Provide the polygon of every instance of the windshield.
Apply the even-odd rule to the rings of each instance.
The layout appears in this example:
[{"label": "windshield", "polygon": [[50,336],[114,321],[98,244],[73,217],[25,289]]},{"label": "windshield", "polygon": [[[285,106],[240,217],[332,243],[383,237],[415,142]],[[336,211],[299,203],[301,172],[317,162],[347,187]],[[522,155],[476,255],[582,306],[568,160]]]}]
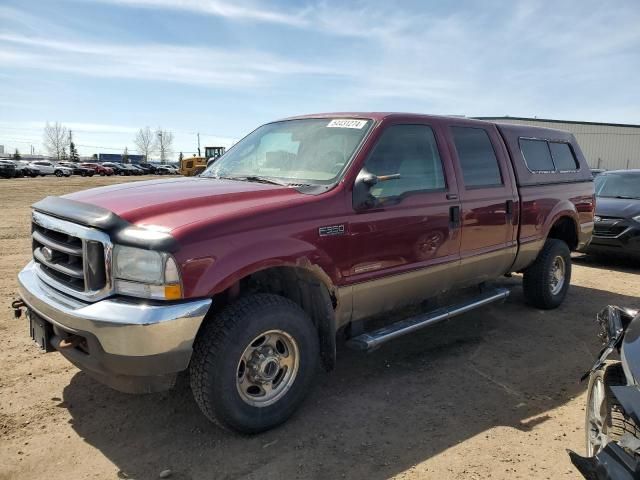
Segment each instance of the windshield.
[{"label": "windshield", "polygon": [[596,195],[600,197],[629,198],[640,199],[640,174],[627,172],[625,173],[600,175],[595,178],[595,189]]},{"label": "windshield", "polygon": [[201,174],[204,177],[218,177],[248,179],[259,177],[277,179],[283,183],[306,184],[330,184],[335,182],[342,172],[371,126],[372,120],[316,118],[283,121],[263,125],[240,141]]}]

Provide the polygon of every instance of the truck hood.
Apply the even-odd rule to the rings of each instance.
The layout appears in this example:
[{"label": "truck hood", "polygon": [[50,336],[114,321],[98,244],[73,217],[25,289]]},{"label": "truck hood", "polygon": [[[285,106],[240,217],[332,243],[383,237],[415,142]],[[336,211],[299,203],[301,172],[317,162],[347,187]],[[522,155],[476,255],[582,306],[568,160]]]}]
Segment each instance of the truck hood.
[{"label": "truck hood", "polygon": [[258,213],[281,203],[306,196],[293,188],[275,185],[241,181],[196,177],[172,179],[135,182],[96,188],[65,195],[64,198],[91,204],[110,210],[132,224],[158,226],[171,231],[190,224],[205,221],[226,218],[246,212]]},{"label": "truck hood", "polygon": [[596,215],[609,217],[628,218],[634,217],[640,214],[640,199],[622,199],[606,197],[596,197]]}]

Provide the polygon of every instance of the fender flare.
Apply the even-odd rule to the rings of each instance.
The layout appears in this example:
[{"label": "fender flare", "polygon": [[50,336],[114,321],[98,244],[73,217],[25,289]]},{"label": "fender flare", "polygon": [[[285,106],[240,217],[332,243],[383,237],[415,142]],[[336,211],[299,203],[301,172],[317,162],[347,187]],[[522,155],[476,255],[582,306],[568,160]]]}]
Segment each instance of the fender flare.
[{"label": "fender flare", "polygon": [[543,237],[546,241],[553,227],[561,218],[566,217],[571,219],[574,227],[576,238],[579,238],[579,222],[580,224],[579,216],[574,204],[568,200],[563,200],[555,205],[551,212],[547,217],[543,227]]}]

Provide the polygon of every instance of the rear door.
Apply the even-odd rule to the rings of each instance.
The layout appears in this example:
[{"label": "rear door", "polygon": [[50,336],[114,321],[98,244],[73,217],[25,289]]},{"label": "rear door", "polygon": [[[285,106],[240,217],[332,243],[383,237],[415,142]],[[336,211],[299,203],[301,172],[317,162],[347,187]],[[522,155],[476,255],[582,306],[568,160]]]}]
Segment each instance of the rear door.
[{"label": "rear door", "polygon": [[517,221],[518,211],[517,193],[508,155],[495,126],[460,121],[457,125],[454,121],[449,125],[448,134],[449,145],[453,156],[461,203],[461,225],[460,264],[458,286],[471,285],[498,277],[508,271],[514,260],[517,250]]},{"label": "rear door", "polygon": [[395,123],[386,127],[365,162],[365,170],[378,176],[399,174],[400,178],[379,183],[370,189],[377,202],[377,206],[355,214],[350,224],[350,265],[346,273],[353,286],[353,319],[362,318],[403,305],[413,303],[447,290],[454,283],[459,256],[459,226],[450,216],[459,209],[455,173],[451,167],[446,141],[440,129],[428,123],[413,122],[409,123]]}]

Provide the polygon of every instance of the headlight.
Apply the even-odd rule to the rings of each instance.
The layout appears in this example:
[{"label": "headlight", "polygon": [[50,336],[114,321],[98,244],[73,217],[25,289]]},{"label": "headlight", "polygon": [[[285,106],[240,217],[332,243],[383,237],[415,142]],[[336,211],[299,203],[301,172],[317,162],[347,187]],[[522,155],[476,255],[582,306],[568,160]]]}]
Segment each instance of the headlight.
[{"label": "headlight", "polygon": [[117,293],[139,297],[148,298],[170,300],[182,298],[182,288],[178,269],[175,261],[171,255],[166,253],[119,245],[115,245],[113,253],[113,275],[115,279],[115,286]]},{"label": "headlight", "polygon": [[634,220],[635,220],[635,221],[640,223],[640,215],[636,216],[631,218]]}]

